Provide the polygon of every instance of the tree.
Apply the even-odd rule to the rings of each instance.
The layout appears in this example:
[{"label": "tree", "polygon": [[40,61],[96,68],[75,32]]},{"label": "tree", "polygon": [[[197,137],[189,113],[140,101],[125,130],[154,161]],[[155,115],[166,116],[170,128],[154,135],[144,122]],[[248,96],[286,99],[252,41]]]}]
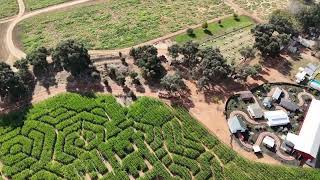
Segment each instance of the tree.
[{"label": "tree", "polygon": [[202,27],[205,31],[208,27],[208,24],[209,23],[205,22],[202,24]]},{"label": "tree", "polygon": [[[45,47],[41,47],[37,49],[28,54],[27,54],[26,58],[27,62],[33,65],[33,71],[36,76],[41,76],[46,72],[48,71],[49,65],[48,60],[47,62],[47,57],[50,53],[48,51]],[[16,65],[18,65],[17,63]]]},{"label": "tree", "polygon": [[239,52],[241,56],[245,58],[245,60],[249,59],[250,58],[254,58],[255,56],[255,52],[253,48],[249,46],[245,46],[247,47],[242,47]]},{"label": "tree", "polygon": [[180,47],[178,44],[175,44],[168,47],[169,56],[170,55],[173,59],[177,59],[175,58],[179,57]]},{"label": "tree", "polygon": [[233,14],[234,20],[239,21],[240,21],[240,19],[238,15],[238,14],[233,13],[235,14]]},{"label": "tree", "polygon": [[199,63],[199,59],[197,58],[197,54],[199,51],[199,44],[191,41],[188,41],[180,47],[180,53],[183,57],[182,58],[182,63],[188,68],[193,68]]},{"label": "tree", "polygon": [[82,43],[77,42],[74,40],[68,40],[60,42],[54,50],[52,56],[52,58],[56,66],[60,66],[64,68],[65,70],[71,72],[72,76],[77,76],[81,74],[83,72],[90,69],[90,66],[92,63],[90,59],[90,55],[88,54],[88,50],[86,49]]},{"label": "tree", "polygon": [[309,7],[304,7],[301,12],[298,13],[296,17],[301,24],[305,32],[312,33],[317,33],[317,35],[320,31],[320,4],[315,4]]},{"label": "tree", "polygon": [[195,36],[194,31],[192,28],[188,28],[186,32],[187,32],[187,35],[192,37]]},{"label": "tree", "polygon": [[158,53],[157,49],[153,46],[147,45],[148,46],[144,46],[136,48],[131,49],[130,54],[134,59],[136,64],[142,69],[142,76],[147,79],[150,80],[160,79],[163,77],[165,70],[161,63],[161,58],[157,56],[159,54]]},{"label": "tree", "polygon": [[298,31],[296,27],[297,27],[297,23],[294,22],[295,20],[293,16],[287,11],[283,10],[277,10],[273,12],[269,20],[269,23],[273,25],[274,25],[275,31],[276,31],[281,34],[283,33],[285,34],[296,35]]},{"label": "tree", "polygon": [[13,66],[18,69],[21,70],[28,70],[29,66],[29,63],[27,59],[23,58],[24,59],[18,60],[16,61]]},{"label": "tree", "polygon": [[246,66],[244,66],[238,67],[237,70],[236,75],[237,79],[239,79],[243,81],[247,81],[246,80],[249,76],[254,77],[258,75],[262,70],[262,69],[261,65],[257,64],[253,66],[244,65]]},{"label": "tree", "polygon": [[14,73],[9,65],[3,62],[0,62],[0,96],[3,98],[8,97],[10,100],[15,101],[16,101],[24,97],[25,97],[27,91],[23,83],[19,77]]},{"label": "tree", "polygon": [[185,85],[180,75],[176,73],[177,74],[169,75],[169,74],[165,76],[161,79],[161,84],[163,88],[171,93],[176,92],[180,90],[185,88]]},{"label": "tree", "polygon": [[281,33],[277,32],[275,26],[272,24],[258,24],[252,31],[255,37],[255,42],[254,47],[258,49],[262,54],[264,56],[270,56],[274,57],[278,55],[279,55],[282,46],[286,45],[289,41],[290,37],[291,36],[284,33],[280,34]]},{"label": "tree", "polygon": [[208,47],[200,51],[198,55],[200,59],[200,63],[199,64],[195,69],[194,73],[194,77],[195,79],[199,79],[198,84],[199,87],[202,88],[211,84],[219,82],[226,78],[227,76],[231,71],[231,69],[230,65],[228,65],[226,60],[225,60],[220,52],[220,50],[215,48]]}]

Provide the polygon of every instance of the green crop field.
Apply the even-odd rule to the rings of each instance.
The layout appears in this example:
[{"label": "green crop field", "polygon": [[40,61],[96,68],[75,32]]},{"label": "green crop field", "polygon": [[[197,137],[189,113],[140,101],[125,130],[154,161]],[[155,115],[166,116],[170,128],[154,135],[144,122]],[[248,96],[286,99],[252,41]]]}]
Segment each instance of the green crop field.
[{"label": "green crop field", "polygon": [[210,134],[182,108],[172,108],[157,100],[141,96],[135,103],[128,107],[121,106],[113,96],[95,95],[84,96],[69,93],[57,96],[34,106],[30,109],[16,113],[0,118],[0,158],[2,166],[1,174],[11,179],[74,179],[92,178],[117,179],[122,180],[131,178],[146,179],[162,178],[167,179],[296,179],[320,179],[320,171],[309,169],[280,166],[273,166],[247,161],[223,144],[218,141],[216,137]]},{"label": "green crop field", "polygon": [[196,41],[200,43],[206,40],[214,38],[219,36],[224,35],[224,34],[246,26],[254,24],[254,21],[250,18],[246,16],[239,16],[239,20],[237,22],[233,17],[229,17],[222,20],[221,19],[221,23],[219,26],[218,22],[208,24],[208,26],[207,31],[204,31],[202,27],[195,29],[194,30],[194,36],[190,36],[186,33],[178,35],[174,37],[174,41],[178,43],[184,43],[191,40]]},{"label": "green crop field", "polygon": [[76,39],[84,43],[91,49],[110,49],[128,47],[150,40],[187,27],[187,26],[197,24],[221,16],[234,12],[220,0],[185,0],[165,1],[143,0],[111,0],[102,3],[58,12],[53,12],[48,14],[35,17],[22,22],[19,26],[22,43],[26,51],[29,52],[33,49],[42,46],[52,47],[60,41],[67,38],[71,38]]},{"label": "green crop field", "polygon": [[19,8],[16,0],[0,0],[0,18],[8,17],[16,15],[19,11]]},{"label": "green crop field", "polygon": [[27,10],[31,11],[33,10],[42,8],[47,7],[53,5],[59,4],[65,2],[70,1],[71,0],[25,0]]}]

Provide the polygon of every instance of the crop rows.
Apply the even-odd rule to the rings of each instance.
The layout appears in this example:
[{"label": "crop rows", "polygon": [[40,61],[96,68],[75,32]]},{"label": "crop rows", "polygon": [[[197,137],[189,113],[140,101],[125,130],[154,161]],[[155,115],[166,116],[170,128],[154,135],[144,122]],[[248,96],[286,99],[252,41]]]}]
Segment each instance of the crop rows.
[{"label": "crop rows", "polygon": [[[300,170],[296,169],[275,167],[249,162],[240,157],[210,134],[182,108],[172,108],[165,105],[160,101],[144,97],[139,98],[131,107],[123,107],[117,103],[115,98],[111,96],[83,96],[75,94],[64,94],[53,98],[37,105],[31,109],[17,114],[12,114],[2,118],[0,122],[0,160],[3,165],[2,174],[8,178],[17,179],[39,179],[43,178],[50,179],[82,179],[89,176],[93,179],[152,179],[160,177],[166,179],[232,179],[236,178],[245,179],[253,177],[257,179],[264,179],[269,176],[276,177],[287,177],[305,179],[310,176],[312,180],[320,176],[312,170]],[[23,122],[17,121],[19,117],[25,117]]]}]

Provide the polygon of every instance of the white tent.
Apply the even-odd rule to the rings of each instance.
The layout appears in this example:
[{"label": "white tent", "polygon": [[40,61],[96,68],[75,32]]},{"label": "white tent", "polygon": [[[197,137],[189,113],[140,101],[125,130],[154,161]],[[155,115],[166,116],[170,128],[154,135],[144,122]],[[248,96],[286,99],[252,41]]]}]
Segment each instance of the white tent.
[{"label": "white tent", "polygon": [[297,141],[295,144],[294,149],[299,150],[297,151],[303,152],[310,155],[315,158],[317,157],[318,152],[320,145],[320,116],[320,101],[318,100],[313,100],[311,103],[308,111],[299,134]]},{"label": "white tent", "polygon": [[276,126],[285,125],[289,123],[290,123],[289,118],[287,114],[287,113],[282,110],[279,110],[275,111],[268,111],[264,112],[264,117],[269,121],[267,122],[269,126]]},{"label": "white tent", "polygon": [[259,145],[253,145],[252,148],[255,153],[257,153],[261,152],[261,147],[260,149]]},{"label": "white tent", "polygon": [[295,75],[296,79],[296,82],[299,83],[305,80],[306,73],[307,72],[303,71],[301,72],[300,72]]},{"label": "white tent", "polygon": [[272,96],[272,97],[274,100],[278,100],[280,97],[282,93],[282,90],[278,87],[277,87],[274,92]]},{"label": "white tent", "polygon": [[236,116],[233,116],[235,117],[231,117],[228,121],[228,124],[230,132],[233,133],[237,133],[238,131],[241,132],[245,132],[247,128],[245,123]]},{"label": "white tent", "polygon": [[263,144],[270,148],[273,148],[275,144],[275,140],[271,137],[267,136],[263,139]]}]

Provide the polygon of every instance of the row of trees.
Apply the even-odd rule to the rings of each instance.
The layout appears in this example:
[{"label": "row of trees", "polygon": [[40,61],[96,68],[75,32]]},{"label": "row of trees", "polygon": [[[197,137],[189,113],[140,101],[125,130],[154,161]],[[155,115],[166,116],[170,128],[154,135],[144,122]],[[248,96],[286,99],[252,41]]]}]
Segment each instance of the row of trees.
[{"label": "row of trees", "polygon": [[[47,76],[49,71],[58,71],[65,70],[70,72],[74,76],[78,76],[84,72],[87,72],[93,68],[88,51],[82,44],[73,40],[67,40],[59,43],[55,49],[49,50],[43,47],[37,49],[27,54],[26,58],[19,60],[14,63],[14,67],[19,71],[14,72],[12,68],[7,64],[3,62],[0,63],[0,95],[1,99],[5,99],[11,102],[15,102],[30,97],[33,93],[34,87],[36,83],[36,77],[39,81],[43,76]],[[48,60],[51,55],[52,62],[48,61]],[[32,71],[28,70],[31,66]]]}]

